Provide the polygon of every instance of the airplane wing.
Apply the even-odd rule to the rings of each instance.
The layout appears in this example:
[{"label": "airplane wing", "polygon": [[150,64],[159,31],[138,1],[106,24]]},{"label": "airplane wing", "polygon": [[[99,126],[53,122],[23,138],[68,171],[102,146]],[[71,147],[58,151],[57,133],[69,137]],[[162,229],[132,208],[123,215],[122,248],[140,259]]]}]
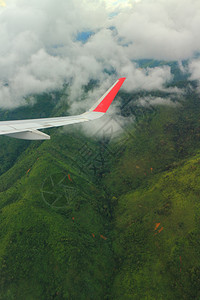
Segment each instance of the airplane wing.
[{"label": "airplane wing", "polygon": [[4,135],[20,139],[33,140],[41,140],[50,139],[50,136],[38,130],[47,128],[63,126],[71,124],[89,121],[97,119],[101,117],[105,114],[115,97],[122,85],[126,78],[119,78],[113,85],[91,108],[90,110],[80,115],[73,116],[59,117],[52,118],[30,119],[22,120],[4,121],[0,121],[0,135]]}]

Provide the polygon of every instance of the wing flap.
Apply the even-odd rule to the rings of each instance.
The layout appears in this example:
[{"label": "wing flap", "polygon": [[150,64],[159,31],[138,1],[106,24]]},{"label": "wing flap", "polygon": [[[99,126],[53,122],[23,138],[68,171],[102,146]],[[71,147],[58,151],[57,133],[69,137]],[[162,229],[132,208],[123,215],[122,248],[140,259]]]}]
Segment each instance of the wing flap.
[{"label": "wing flap", "polygon": [[19,139],[32,140],[45,140],[50,139],[50,136],[44,133],[37,130],[32,130],[32,131],[16,132],[17,133],[6,134],[6,136],[7,136]]}]

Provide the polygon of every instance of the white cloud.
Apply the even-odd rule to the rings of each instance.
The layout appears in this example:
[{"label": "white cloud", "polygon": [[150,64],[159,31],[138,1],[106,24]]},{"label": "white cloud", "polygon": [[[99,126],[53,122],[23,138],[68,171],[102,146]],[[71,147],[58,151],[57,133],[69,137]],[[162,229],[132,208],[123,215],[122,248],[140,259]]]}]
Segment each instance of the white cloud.
[{"label": "white cloud", "polygon": [[134,5],[133,2],[133,8],[125,13],[118,15],[113,22],[115,23],[120,36],[124,37],[130,44],[127,50],[129,57],[136,58],[149,58],[171,60],[185,59],[194,54],[194,52],[200,50],[199,30],[200,24],[200,2],[197,0],[189,1],[191,0],[142,0],[141,2]]},{"label": "white cloud", "polygon": [[143,106],[146,107],[158,105],[170,106],[174,106],[174,107],[178,105],[180,105],[176,102],[171,101],[171,99],[170,98],[154,97],[149,97],[151,96],[148,97],[140,98],[137,102],[139,106]]},{"label": "white cloud", "polygon": [[[71,86],[70,98],[72,102],[83,97],[83,88],[91,79],[99,80],[99,88],[94,91],[94,101],[119,77],[125,76],[127,79],[122,87],[128,91],[139,89],[153,90],[165,88],[165,83],[171,81],[170,67],[160,67],[149,69],[138,69],[138,65],[132,61],[138,58],[147,58],[179,60],[192,56],[196,52],[200,50],[200,43],[198,29],[200,25],[200,2],[196,0],[191,1],[187,0],[166,0],[117,1],[113,9],[118,8],[118,14],[110,19],[109,15],[112,8],[111,4],[108,11],[104,0],[62,0],[58,3],[52,0],[32,0],[28,1],[22,0],[8,0],[5,7],[0,7],[0,33],[1,37],[0,50],[0,107],[13,107],[23,104],[23,98],[30,94],[46,92],[61,88],[64,82],[70,82]],[[77,33],[90,30],[94,33],[85,44],[76,40]],[[76,110],[74,103],[72,109]]]},{"label": "white cloud", "polygon": [[188,70],[190,74],[189,80],[193,80],[197,81],[198,86],[197,89],[199,93],[200,91],[200,59],[194,59],[192,60],[191,60],[188,66]]},{"label": "white cloud", "polygon": [[190,79],[192,80],[196,80],[200,81],[200,59],[195,59],[191,61],[189,65],[189,73],[191,74]]}]

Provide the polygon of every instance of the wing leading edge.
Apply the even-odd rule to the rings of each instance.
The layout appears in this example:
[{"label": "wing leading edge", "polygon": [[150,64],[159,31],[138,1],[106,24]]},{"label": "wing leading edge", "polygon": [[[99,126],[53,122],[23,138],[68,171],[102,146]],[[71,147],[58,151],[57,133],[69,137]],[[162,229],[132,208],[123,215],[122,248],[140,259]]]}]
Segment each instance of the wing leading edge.
[{"label": "wing leading edge", "polygon": [[78,123],[89,121],[97,119],[101,117],[105,114],[115,97],[122,85],[126,78],[119,78],[113,85],[90,109],[90,110],[80,115],[73,116],[59,117],[51,118],[19,120],[9,121],[0,121],[0,135],[4,135],[16,138],[30,140],[41,140],[50,139],[50,136],[38,130],[43,129],[62,126]]}]

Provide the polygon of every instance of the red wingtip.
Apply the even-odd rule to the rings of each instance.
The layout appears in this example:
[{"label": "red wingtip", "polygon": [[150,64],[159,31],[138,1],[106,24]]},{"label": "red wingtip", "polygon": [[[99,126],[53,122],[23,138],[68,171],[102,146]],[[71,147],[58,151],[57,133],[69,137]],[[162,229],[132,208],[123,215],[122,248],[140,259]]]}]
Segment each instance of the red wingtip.
[{"label": "red wingtip", "polygon": [[103,99],[99,104],[93,111],[96,112],[100,112],[105,113],[108,109],[115,97],[122,85],[126,78],[127,77],[125,77],[118,79],[118,80],[111,90],[107,93]]}]

